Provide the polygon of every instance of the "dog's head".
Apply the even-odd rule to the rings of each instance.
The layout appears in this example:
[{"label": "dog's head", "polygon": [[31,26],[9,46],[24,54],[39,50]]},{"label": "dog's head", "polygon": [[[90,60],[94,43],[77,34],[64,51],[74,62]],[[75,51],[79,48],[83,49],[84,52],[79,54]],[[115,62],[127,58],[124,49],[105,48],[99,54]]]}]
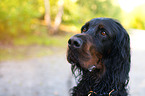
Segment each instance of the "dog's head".
[{"label": "dog's head", "polygon": [[[122,66],[117,64],[118,63],[127,61],[130,62],[130,52],[129,37],[126,31],[121,25],[120,23],[110,18],[95,18],[85,24],[81,29],[81,34],[77,34],[71,37],[68,41],[68,47],[67,58],[68,62],[72,64],[73,66],[77,66],[77,68],[80,68],[84,70],[101,69],[106,69],[106,67],[108,67],[112,66],[112,68],[116,66]],[[112,62],[112,65],[109,65],[105,62]],[[116,64],[117,65],[113,65],[115,60]],[[109,61],[104,61],[107,60]]]}]

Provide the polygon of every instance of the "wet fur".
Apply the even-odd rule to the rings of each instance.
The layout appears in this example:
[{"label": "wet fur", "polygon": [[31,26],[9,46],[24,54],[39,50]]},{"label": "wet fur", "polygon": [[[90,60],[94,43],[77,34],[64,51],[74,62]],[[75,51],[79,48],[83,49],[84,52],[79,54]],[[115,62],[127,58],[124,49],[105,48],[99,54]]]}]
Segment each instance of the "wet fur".
[{"label": "wet fur", "polygon": [[[88,96],[90,90],[91,91],[96,92],[98,95],[92,93],[91,96],[106,96],[104,95],[100,95],[104,93],[108,93],[113,89],[115,89],[116,93],[111,96],[127,96],[128,94],[127,86],[129,81],[130,61],[130,41],[128,33],[126,31],[118,21],[108,18],[95,18],[88,22],[83,26],[81,31],[83,31],[84,26],[86,27],[87,25],[88,29],[88,30],[78,35],[77,33],[77,37],[82,39],[84,42],[83,48],[79,49],[76,49],[68,47],[68,48],[67,56],[68,62],[72,64],[71,70],[78,82],[77,86],[73,87],[71,91],[71,95],[74,96]],[[98,34],[100,34],[98,30],[102,30],[101,29],[108,31],[109,35],[108,37],[103,40]],[[93,63],[96,68],[94,68],[91,72],[87,69],[93,65],[90,63]],[[96,35],[92,32],[97,32],[97,34]],[[99,37],[95,37],[95,36],[98,36]],[[88,60],[93,60],[91,61]],[[89,64],[87,65],[84,64]]]}]

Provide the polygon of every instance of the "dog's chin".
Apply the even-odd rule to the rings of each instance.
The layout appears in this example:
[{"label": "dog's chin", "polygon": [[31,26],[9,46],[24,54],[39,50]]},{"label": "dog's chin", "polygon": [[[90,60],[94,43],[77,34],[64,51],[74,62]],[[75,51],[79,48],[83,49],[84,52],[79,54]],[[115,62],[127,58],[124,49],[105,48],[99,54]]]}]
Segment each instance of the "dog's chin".
[{"label": "dog's chin", "polygon": [[68,59],[66,60],[72,65],[76,65],[76,62],[72,61]]},{"label": "dog's chin", "polygon": [[75,58],[69,54],[67,58],[67,61],[73,66],[81,67],[78,59]]},{"label": "dog's chin", "polygon": [[87,70],[91,72],[97,68],[98,69],[96,65],[86,66],[84,64],[76,62],[70,61],[68,62],[73,66],[78,66],[76,67],[80,68],[84,70]]},{"label": "dog's chin", "polygon": [[[76,66],[77,67],[85,70],[89,70],[90,72],[95,69],[97,68],[97,63],[90,62],[90,61],[94,61],[90,59],[90,60],[83,62],[84,61],[80,59],[76,59],[72,57],[74,56],[68,55],[67,60],[72,66]],[[84,58],[85,58],[85,57],[84,56]],[[91,64],[92,63],[94,64]]]},{"label": "dog's chin", "polygon": [[101,69],[101,67],[99,67],[103,65],[100,65],[100,59],[101,57],[102,59],[102,55],[98,52],[96,52],[95,48],[90,48],[92,49],[88,48],[88,50],[83,51],[85,52],[81,52],[78,50],[73,50],[70,48],[68,48],[67,53],[67,61],[72,65],[85,70],[89,70],[90,72],[95,69],[98,68],[96,69]]}]

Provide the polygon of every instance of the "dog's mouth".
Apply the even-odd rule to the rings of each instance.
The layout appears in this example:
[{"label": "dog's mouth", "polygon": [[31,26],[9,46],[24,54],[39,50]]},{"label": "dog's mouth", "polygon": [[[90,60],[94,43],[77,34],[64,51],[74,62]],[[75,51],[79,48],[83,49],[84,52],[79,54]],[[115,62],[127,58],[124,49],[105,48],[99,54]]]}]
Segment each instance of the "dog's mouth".
[{"label": "dog's mouth", "polygon": [[[68,62],[72,64],[77,66],[78,67],[82,67],[80,68],[86,69],[90,71],[91,71],[96,68],[98,68],[98,69],[102,67],[100,66],[102,66],[100,62],[101,62],[102,55],[95,49],[97,49],[93,44],[91,40],[91,38],[87,37],[87,41],[85,38],[81,39],[79,38],[83,43],[77,42],[76,38],[77,39],[76,37],[74,37],[70,38],[74,40],[70,41],[69,41],[67,53],[67,58]],[[72,42],[75,42],[73,45]],[[77,45],[82,45],[80,46]],[[73,39],[75,38],[75,40]]]}]

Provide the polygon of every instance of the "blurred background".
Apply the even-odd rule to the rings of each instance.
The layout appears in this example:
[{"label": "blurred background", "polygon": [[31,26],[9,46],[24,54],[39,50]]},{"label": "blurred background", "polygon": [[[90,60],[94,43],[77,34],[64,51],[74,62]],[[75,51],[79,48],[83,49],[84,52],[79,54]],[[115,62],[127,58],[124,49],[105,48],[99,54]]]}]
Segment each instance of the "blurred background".
[{"label": "blurred background", "polygon": [[71,87],[75,85],[74,77],[72,77],[70,65],[66,60],[67,40],[75,34],[80,32],[80,29],[83,24],[93,18],[102,17],[108,17],[116,19],[120,21],[120,22],[128,32],[130,36],[131,42],[131,49],[132,59],[130,77],[129,91],[131,96],[144,96],[145,92],[145,53],[145,10],[145,0],[12,0],[0,0],[0,96],[68,96],[69,90]]}]

